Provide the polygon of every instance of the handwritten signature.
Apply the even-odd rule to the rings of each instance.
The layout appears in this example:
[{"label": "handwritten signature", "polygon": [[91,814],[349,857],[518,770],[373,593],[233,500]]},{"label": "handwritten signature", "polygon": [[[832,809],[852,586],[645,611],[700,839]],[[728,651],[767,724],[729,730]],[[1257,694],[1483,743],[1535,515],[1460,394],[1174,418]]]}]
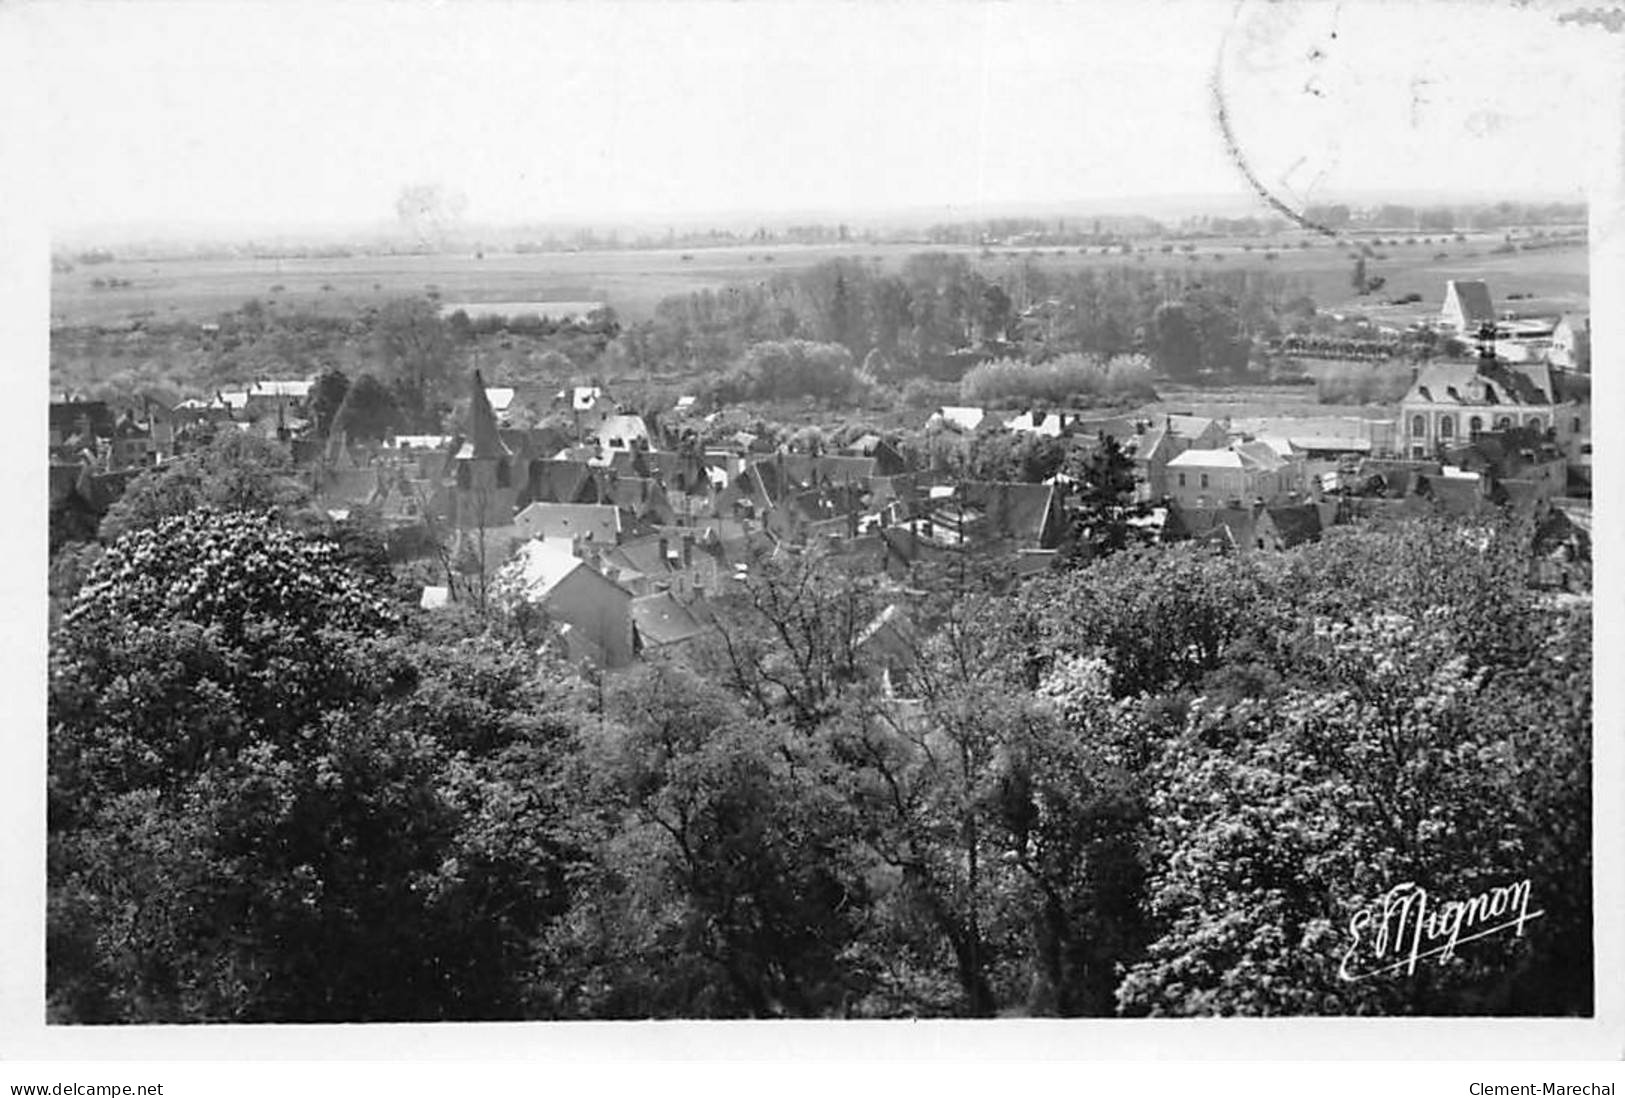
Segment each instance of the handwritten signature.
[{"label": "handwritten signature", "polygon": [[1352,916],[1348,925],[1352,941],[1339,966],[1339,977],[1350,982],[1397,971],[1414,974],[1420,961],[1435,956],[1441,966],[1454,956],[1459,945],[1511,928],[1522,938],[1525,925],[1545,912],[1529,910],[1531,885],[1528,878],[1513,884],[1497,886],[1465,900],[1453,900],[1437,903],[1427,890],[1410,881],[1394,886],[1375,903]]}]

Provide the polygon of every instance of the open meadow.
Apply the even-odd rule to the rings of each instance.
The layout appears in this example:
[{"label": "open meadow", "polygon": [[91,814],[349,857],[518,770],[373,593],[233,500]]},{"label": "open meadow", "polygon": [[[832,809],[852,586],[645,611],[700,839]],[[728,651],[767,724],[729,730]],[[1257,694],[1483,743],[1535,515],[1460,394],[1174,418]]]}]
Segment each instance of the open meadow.
[{"label": "open meadow", "polygon": [[[627,321],[645,319],[669,295],[767,280],[776,273],[806,268],[835,257],[863,258],[884,270],[896,270],[912,255],[931,250],[962,253],[991,277],[1034,263],[1050,271],[1129,264],[1191,270],[1268,269],[1298,281],[1321,308],[1401,321],[1438,313],[1446,279],[1486,278],[1499,306],[1529,313],[1551,313],[1586,307],[1589,256],[1582,242],[1494,255],[1500,234],[1474,234],[1462,242],[1449,235],[1384,237],[1366,263],[1367,275],[1387,280],[1378,293],[1358,297],[1351,283],[1350,244],[1300,233],[1291,237],[1139,243],[1130,255],[1117,248],[938,247],[922,243],[742,246],[669,250],[356,256],[345,258],[276,259],[265,258],[126,260],[81,265],[52,277],[52,324],[120,327],[134,320],[206,322],[255,298],[280,307],[345,316],[396,297],[436,292],[447,302],[538,301],[608,303]],[[1407,306],[1385,306],[1386,300],[1414,293],[1423,301]],[[1511,293],[1530,295],[1510,302]]]}]

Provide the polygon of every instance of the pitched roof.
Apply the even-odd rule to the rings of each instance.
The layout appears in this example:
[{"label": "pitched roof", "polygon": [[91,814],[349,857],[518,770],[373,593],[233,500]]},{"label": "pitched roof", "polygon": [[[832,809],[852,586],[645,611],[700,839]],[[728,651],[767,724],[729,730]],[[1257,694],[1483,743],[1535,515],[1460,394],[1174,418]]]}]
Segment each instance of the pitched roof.
[{"label": "pitched roof", "polygon": [[667,515],[671,513],[672,509],[662,486],[654,479],[643,477],[615,475],[602,487],[605,501],[629,510],[640,516],[653,511]]},{"label": "pitched roof", "polygon": [[1163,428],[1151,428],[1137,438],[1133,454],[1135,461],[1149,462],[1166,457],[1167,450],[1171,448],[1167,443],[1168,435]]},{"label": "pitched roof", "polygon": [[314,383],[309,380],[267,380],[254,383],[248,391],[248,395],[264,397],[283,397],[302,400],[307,398]]},{"label": "pitched roof", "polygon": [[1049,485],[1006,482],[961,482],[954,497],[960,504],[981,509],[985,522],[998,534],[1030,542],[1039,547],[1050,548],[1044,542],[1054,540],[1055,531],[1050,527],[1057,499],[1055,486]]},{"label": "pitched roof", "polygon": [[532,599],[543,599],[566,578],[578,569],[587,567],[584,561],[574,555],[568,547],[556,542],[533,540],[522,543],[505,569],[517,581],[525,595]]},{"label": "pitched roof", "polygon": [[1196,439],[1209,432],[1216,423],[1212,418],[1189,415],[1173,414],[1165,416],[1163,426],[1167,433],[1179,438]]},{"label": "pitched roof", "polygon": [[533,537],[539,534],[588,538],[599,544],[614,544],[620,535],[622,527],[621,509],[613,506],[590,504],[537,502],[527,506],[515,516],[514,523],[525,536]]},{"label": "pitched roof", "polygon": [[593,468],[581,462],[554,460],[532,462],[526,496],[530,501],[556,503],[598,503],[599,495]]},{"label": "pitched roof", "polygon": [[623,442],[628,445],[635,440],[648,440],[650,436],[646,423],[641,416],[626,414],[614,414],[607,417],[594,433],[595,437],[601,440],[609,439]]},{"label": "pitched roof", "polygon": [[978,407],[954,406],[943,406],[930,418],[935,421],[946,423],[957,429],[964,431],[974,431],[982,421],[985,415],[984,410]]},{"label": "pitched roof", "polygon": [[707,631],[708,626],[698,619],[692,611],[678,602],[670,593],[665,592],[633,599],[631,603],[633,623],[639,637],[646,645],[663,646],[689,640]]},{"label": "pitched roof", "polygon": [[1553,384],[1550,366],[1544,363],[1511,364],[1478,360],[1474,362],[1432,362],[1421,367],[1404,403],[1426,402],[1443,405],[1491,406],[1496,405],[1549,405],[1553,403]]},{"label": "pitched roof", "polygon": [[1005,428],[1014,432],[1031,433],[1058,439],[1062,433],[1062,419],[1059,414],[1038,410],[1021,413],[1005,422]]},{"label": "pitched roof", "polygon": [[1243,457],[1235,450],[1226,449],[1222,450],[1188,450],[1168,462],[1167,467],[1171,469],[1187,469],[1191,468],[1212,469],[1240,469],[1244,467]]},{"label": "pitched roof", "polygon": [[880,612],[860,633],[852,647],[866,657],[901,664],[913,663],[917,659],[919,643],[916,629],[906,614],[894,602]]},{"label": "pitched roof", "polygon": [[1268,507],[1266,511],[1278,534],[1282,545],[1289,548],[1318,538],[1323,530],[1320,509],[1313,504],[1296,505]]},{"label": "pitched roof", "polygon": [[1104,436],[1113,438],[1122,443],[1139,435],[1138,423],[1130,416],[1097,417],[1081,413],[1063,413],[1067,431],[1081,438],[1092,440]]},{"label": "pitched roof", "polygon": [[1444,309],[1448,311],[1452,298],[1456,301],[1465,320],[1469,322],[1493,322],[1495,318],[1493,303],[1486,283],[1481,280],[1448,280],[1446,286]]},{"label": "pitched roof", "polygon": [[1263,440],[1236,444],[1231,448],[1241,460],[1243,466],[1268,472],[1272,472],[1282,468],[1288,463],[1275,448]]},{"label": "pitched roof", "polygon": [[[627,541],[603,554],[601,561],[650,577],[665,576],[681,567],[681,540],[655,535],[641,537]],[[673,560],[672,553],[677,552],[677,558]],[[665,543],[663,553],[661,542]]]}]

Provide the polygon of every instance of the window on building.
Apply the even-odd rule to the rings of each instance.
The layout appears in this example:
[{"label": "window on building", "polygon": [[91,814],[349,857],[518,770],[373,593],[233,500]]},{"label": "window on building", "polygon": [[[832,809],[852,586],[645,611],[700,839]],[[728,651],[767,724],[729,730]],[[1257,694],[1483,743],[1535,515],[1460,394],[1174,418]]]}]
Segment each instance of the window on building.
[{"label": "window on building", "polygon": [[1469,423],[1469,429],[1471,434],[1476,434],[1482,431],[1483,427],[1483,418],[1475,415],[1470,418]]},{"label": "window on building", "polygon": [[1527,422],[1527,427],[1533,431],[1540,432],[1543,428],[1543,420],[1539,417],[1532,417]]},{"label": "window on building", "polygon": [[1426,420],[1424,415],[1414,415],[1411,421],[1411,433],[1413,437],[1424,437],[1426,433]]},{"label": "window on building", "polygon": [[1200,478],[1200,484],[1203,489],[1206,489],[1209,485],[1209,475],[1204,473]]},{"label": "window on building", "polygon": [[1496,425],[1498,430],[1507,430],[1511,428],[1512,424],[1511,418],[1503,416],[1498,419]]},{"label": "window on building", "polygon": [[503,489],[510,488],[512,477],[510,463],[504,458],[498,462],[496,470],[496,486]]},{"label": "window on building", "polygon": [[1450,439],[1454,437],[1455,433],[1455,416],[1446,414],[1440,417],[1439,426],[1439,434],[1442,439]]},{"label": "window on building", "polygon": [[468,490],[472,488],[472,474],[470,464],[465,461],[459,461],[457,471],[457,484],[460,489],[464,490]]},{"label": "window on building", "polygon": [[1178,484],[1181,488],[1186,486],[1186,475],[1182,472],[1178,474]]},{"label": "window on building", "polygon": [[1571,432],[1577,434],[1582,433],[1582,420],[1578,417],[1574,417],[1571,421]]}]

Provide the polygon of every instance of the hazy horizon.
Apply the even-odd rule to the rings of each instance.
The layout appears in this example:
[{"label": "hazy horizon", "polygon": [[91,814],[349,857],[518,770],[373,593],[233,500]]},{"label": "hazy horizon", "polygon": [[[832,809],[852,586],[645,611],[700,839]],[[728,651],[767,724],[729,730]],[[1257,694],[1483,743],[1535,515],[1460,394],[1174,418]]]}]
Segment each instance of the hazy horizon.
[{"label": "hazy horizon", "polygon": [[[764,210],[696,212],[666,217],[629,218],[616,221],[579,218],[485,222],[469,219],[458,223],[452,235],[457,239],[476,239],[483,233],[496,236],[532,232],[657,233],[669,228],[681,231],[721,230],[744,231],[760,226],[776,231],[799,225],[846,223],[855,230],[902,231],[937,224],[1004,218],[1065,219],[1072,223],[1092,217],[1143,217],[1168,222],[1199,216],[1284,218],[1251,193],[1239,189],[1233,194],[1162,196],[1148,201],[1129,196],[1059,203],[1007,203],[976,208],[945,206],[937,208]],[[180,246],[285,241],[334,242],[406,238],[409,234],[395,217],[367,221],[264,224],[137,223],[82,227],[60,233],[52,246],[82,248],[115,244],[162,243]],[[1521,203],[1586,203],[1585,194],[1569,192],[1353,192],[1326,198],[1359,208],[1391,203],[1400,205],[1467,207],[1503,201]]]},{"label": "hazy horizon", "polygon": [[[1460,194],[1463,202],[1528,196],[1557,201],[1582,199],[1605,41],[1535,5],[1498,11],[1473,5],[1228,5],[1177,0],[1079,5],[908,0],[870,7],[844,2],[529,4],[91,4],[71,2],[7,9],[7,31],[20,33],[23,79],[36,81],[47,223],[62,242],[188,236],[203,240],[385,230],[403,187],[430,183],[460,197],[467,226],[659,227],[802,219],[965,221],[1030,211],[1157,215],[1171,203],[1201,199],[1227,215],[1267,210],[1241,172],[1215,118],[1214,77],[1247,168],[1290,203],[1353,201],[1352,195]],[[1459,35],[1470,12],[1470,46]]]}]

